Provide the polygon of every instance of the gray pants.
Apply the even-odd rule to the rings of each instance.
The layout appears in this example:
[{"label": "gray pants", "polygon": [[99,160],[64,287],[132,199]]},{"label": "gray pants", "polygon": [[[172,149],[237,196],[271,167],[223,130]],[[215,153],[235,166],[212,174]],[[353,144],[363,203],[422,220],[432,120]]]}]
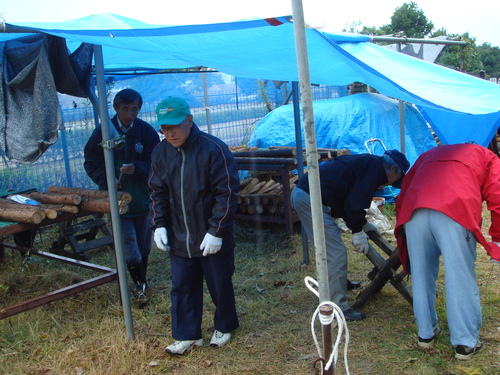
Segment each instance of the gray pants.
[{"label": "gray pants", "polygon": [[436,311],[436,281],[439,275],[440,257],[442,256],[444,266],[447,320],[451,335],[450,339],[453,346],[462,345],[473,347],[477,342],[482,321],[482,316],[479,293],[475,272],[476,250],[476,238],[471,232],[443,213],[429,209],[422,208],[414,211],[410,220],[405,226],[412,276],[413,305],[420,338],[430,338],[439,321]]},{"label": "gray pants", "polygon": [[[341,238],[340,230],[330,213],[331,209],[327,206],[323,206],[323,214],[327,263],[330,300],[337,305],[344,311],[350,308],[347,298],[347,250]],[[299,217],[309,240],[314,248],[314,241],[312,221],[310,195],[299,188],[294,188],[291,195],[291,204]]]}]

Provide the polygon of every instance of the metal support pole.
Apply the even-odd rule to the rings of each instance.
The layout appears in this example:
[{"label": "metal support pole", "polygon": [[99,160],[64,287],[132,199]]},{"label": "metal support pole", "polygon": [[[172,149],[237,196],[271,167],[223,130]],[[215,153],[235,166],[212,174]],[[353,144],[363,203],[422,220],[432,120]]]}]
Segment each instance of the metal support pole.
[{"label": "metal support pole", "polygon": [[400,152],[404,154],[405,154],[405,106],[405,102],[401,100],[399,100],[399,112],[400,132]]},{"label": "metal support pole", "polygon": [[[332,332],[332,322],[328,323],[330,324],[322,325],[323,337],[323,347],[325,364],[327,362],[331,355],[333,348],[332,341],[333,343]],[[327,317],[331,317],[333,313],[333,307],[330,305],[322,305],[319,310],[320,315]],[[335,365],[332,361],[332,364],[328,370],[323,369],[323,375],[335,375]]]},{"label": "metal support pole", "polygon": [[62,145],[63,156],[65,169],[66,177],[66,186],[70,187],[74,186],[72,184],[72,179],[70,166],[68,148],[67,140],[65,130],[64,124],[61,124],[60,128],[59,129]]},{"label": "metal support pole", "polygon": [[204,103],[206,115],[207,127],[207,133],[209,134],[213,134],[212,131],[211,121],[210,114],[209,99],[207,85],[206,74],[204,71],[202,74],[203,87],[204,95]]},{"label": "metal support pole", "polygon": [[[292,82],[292,97],[294,113],[295,132],[296,142],[297,156],[298,174],[299,180],[304,174],[303,167],[302,144],[302,133],[301,129],[300,108],[300,92],[298,82]],[[301,225],[303,257],[303,262],[306,266],[310,263],[308,247],[308,239],[302,224]]]},{"label": "metal support pole", "polygon": [[[115,255],[117,266],[119,284],[127,334],[129,341],[133,341],[135,337],[134,334],[133,322],[127,278],[127,272],[123,252],[123,244],[121,224],[118,202],[114,164],[113,150],[108,148],[104,148],[105,163],[110,205],[111,217],[113,232]],[[101,123],[102,137],[104,141],[111,139],[110,134],[110,122],[107,109],[106,92],[102,46],[98,45],[94,45],[94,55],[96,71],[96,81],[99,100],[99,111]]]},{"label": "metal support pole", "polygon": [[318,165],[318,157],[312,101],[311,85],[310,80],[304,17],[301,0],[292,0],[292,11],[298,64],[302,109],[304,122],[306,154],[308,169],[309,186],[311,201],[311,209],[316,260],[316,264],[318,276],[318,289],[320,302],[329,301],[329,291],[324,226],[321,195]]}]

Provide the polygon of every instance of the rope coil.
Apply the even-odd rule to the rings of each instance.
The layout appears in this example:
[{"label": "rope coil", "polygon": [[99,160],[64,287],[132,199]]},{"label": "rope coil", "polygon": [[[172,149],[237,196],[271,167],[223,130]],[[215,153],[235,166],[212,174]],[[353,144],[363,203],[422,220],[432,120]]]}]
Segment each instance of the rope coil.
[{"label": "rope coil", "polygon": [[[336,365],[338,357],[338,349],[345,329],[344,358],[346,375],[350,375],[347,355],[349,339],[349,333],[344,315],[340,307],[330,301],[324,301],[318,306],[313,314],[311,322],[311,332],[320,358],[322,358],[322,352],[314,328],[316,318],[319,316],[319,320],[322,325],[331,325],[336,319],[338,328],[337,337],[331,354],[324,368],[324,372],[331,368],[332,362]],[[314,279],[308,276],[306,276],[304,280],[306,285],[309,290],[319,297],[319,294],[317,290],[318,286],[318,282]],[[324,306],[331,306],[333,310],[333,313],[328,315],[322,314],[321,315],[320,310]]]}]

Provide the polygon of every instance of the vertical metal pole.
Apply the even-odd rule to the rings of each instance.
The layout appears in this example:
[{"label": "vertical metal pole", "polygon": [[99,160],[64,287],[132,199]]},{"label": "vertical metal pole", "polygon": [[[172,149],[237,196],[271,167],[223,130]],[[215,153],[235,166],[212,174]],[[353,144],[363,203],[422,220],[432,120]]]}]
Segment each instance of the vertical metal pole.
[{"label": "vertical metal pole", "polygon": [[[314,243],[316,258],[316,265],[318,276],[318,290],[320,302],[324,302],[329,300],[329,294],[325,238],[321,195],[318,162],[318,156],[313,112],[311,86],[309,70],[307,46],[305,28],[303,9],[301,0],[292,0],[292,10],[298,68],[305,135],[306,155],[308,170],[309,186],[311,202],[311,210],[313,229]],[[324,358],[328,358],[330,355],[324,347]]]},{"label": "vertical metal pole", "polygon": [[[404,110],[405,106],[403,101],[399,99],[398,101],[399,107],[399,112],[400,134],[400,149],[401,153],[405,154],[405,121]],[[397,44],[397,52],[401,52],[401,44],[399,41]]]},{"label": "vertical metal pole", "polygon": [[[104,148],[104,152],[106,172],[111,214],[115,253],[121,297],[123,307],[127,336],[130,342],[134,340],[133,318],[132,317],[126,267],[123,252],[123,244],[121,224],[118,202],[114,164],[113,150]],[[103,140],[110,140],[110,124],[107,106],[103,56],[102,51],[102,46],[98,45],[94,45],[94,55],[96,70],[96,79],[99,102],[99,109]]]},{"label": "vertical metal pole", "polygon": [[[323,345],[325,356],[324,358],[325,362],[329,359],[333,350],[333,346],[332,341],[333,343],[332,330],[332,323],[322,325],[323,339]],[[322,305],[320,308],[320,314],[327,317],[331,317],[333,313],[333,307],[330,305]],[[323,370],[323,375],[335,375],[335,365],[332,361],[332,364],[328,370]]]},{"label": "vertical metal pole", "polygon": [[399,100],[399,112],[400,132],[400,149],[401,153],[405,154],[405,106],[405,102],[401,100]]},{"label": "vertical metal pole", "polygon": [[63,154],[64,163],[65,167],[66,179],[66,186],[71,187],[73,186],[72,183],[71,171],[70,166],[68,148],[67,140],[65,130],[64,124],[61,124],[60,128],[59,129],[61,138]]},{"label": "vertical metal pole", "polygon": [[316,264],[318,276],[318,288],[320,302],[324,302],[329,300],[329,291],[324,226],[318,164],[318,156],[313,113],[311,88],[307,50],[304,18],[301,0],[292,0],[292,9],[296,49],[297,53],[302,109],[304,122],[306,154],[308,169],[309,186],[311,201],[311,208],[315,251],[316,255]]},{"label": "vertical metal pole", "polygon": [[[300,107],[299,103],[300,97],[300,92],[298,82],[292,82],[292,97],[294,113],[295,132],[296,142],[297,155],[298,175],[299,178],[304,175],[303,166],[302,143],[301,118],[300,120]],[[303,256],[303,263],[307,265],[310,263],[308,247],[308,239],[302,224],[301,225]]]},{"label": "vertical metal pole", "polygon": [[212,135],[212,131],[210,115],[209,99],[207,85],[206,77],[206,73],[204,71],[202,74],[203,85],[204,97],[204,102],[206,115],[207,127],[207,132]]}]

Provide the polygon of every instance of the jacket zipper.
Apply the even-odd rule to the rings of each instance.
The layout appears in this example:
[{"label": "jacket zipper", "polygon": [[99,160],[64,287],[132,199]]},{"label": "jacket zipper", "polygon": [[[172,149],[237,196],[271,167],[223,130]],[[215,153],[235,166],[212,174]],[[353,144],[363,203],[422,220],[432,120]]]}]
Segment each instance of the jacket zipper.
[{"label": "jacket zipper", "polygon": [[184,187],[183,189],[184,181],[184,177],[185,157],[185,153],[182,148],[178,148],[178,149],[181,153],[182,157],[181,168],[181,204],[183,215],[184,223],[186,230],[186,247],[189,259],[190,258],[192,258],[189,243],[190,243],[190,232],[188,227],[186,211],[184,196]]}]

